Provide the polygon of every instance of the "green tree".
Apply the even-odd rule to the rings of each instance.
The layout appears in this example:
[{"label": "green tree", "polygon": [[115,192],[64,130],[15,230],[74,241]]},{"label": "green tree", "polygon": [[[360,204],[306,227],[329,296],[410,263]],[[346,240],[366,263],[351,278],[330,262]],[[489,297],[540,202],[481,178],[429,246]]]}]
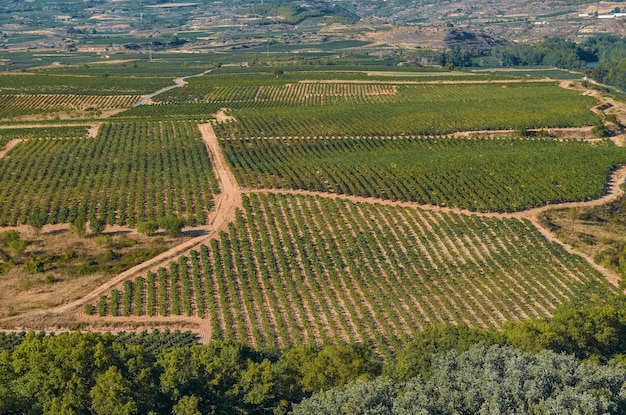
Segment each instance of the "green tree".
[{"label": "green tree", "polygon": [[111,366],[108,370],[97,378],[95,385],[89,393],[92,400],[91,407],[95,414],[100,415],[131,415],[138,412],[137,406],[131,395],[131,384],[123,378],[122,374],[117,367]]},{"label": "green tree", "polygon": [[292,377],[294,381],[301,385],[303,391],[311,392],[325,390],[344,385],[359,379],[364,380],[371,379],[381,373],[382,367],[381,362],[371,347],[363,344],[351,344],[349,345],[332,345],[319,349],[304,345],[298,346],[286,352],[279,361],[288,376]]},{"label": "green tree", "polygon": [[174,406],[172,412],[173,415],[203,415],[198,409],[199,402],[199,398],[195,396],[183,396]]},{"label": "green tree", "polygon": [[185,219],[179,218],[172,216],[165,216],[167,217],[162,217],[159,221],[160,228],[164,229],[167,235],[171,237],[175,237],[180,236],[182,230],[185,225]]},{"label": "green tree", "polygon": [[138,231],[147,235],[154,235],[157,231],[159,229],[159,225],[157,222],[153,221],[140,221],[138,224]]},{"label": "green tree", "polygon": [[106,227],[106,222],[103,218],[92,217],[89,221],[89,227],[92,233],[92,234],[97,236],[102,234],[104,231]]},{"label": "green tree", "polygon": [[32,228],[36,235],[39,235],[45,223],[45,218],[41,211],[37,210],[36,210],[28,217],[27,222],[27,224]]}]

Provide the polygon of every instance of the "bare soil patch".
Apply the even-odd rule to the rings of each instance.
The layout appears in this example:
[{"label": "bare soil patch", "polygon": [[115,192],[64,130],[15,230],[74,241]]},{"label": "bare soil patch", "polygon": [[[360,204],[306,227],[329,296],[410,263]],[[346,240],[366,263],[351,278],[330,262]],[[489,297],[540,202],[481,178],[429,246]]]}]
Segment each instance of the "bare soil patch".
[{"label": "bare soil patch", "polygon": [[219,122],[236,121],[236,119],[234,116],[226,114],[227,108],[221,108],[221,109],[217,111],[214,115],[218,123]]},{"label": "bare soil patch", "polygon": [[[6,270],[0,276],[0,320],[33,312],[42,313],[81,298],[105,282],[111,276],[98,272],[99,266],[114,269],[116,262],[138,254],[140,250],[163,249],[180,244],[180,240],[161,236],[151,237],[122,228],[106,228],[104,236],[96,238],[89,236],[82,239],[69,229],[68,225],[44,226],[41,233],[37,234],[28,226],[9,228],[1,228],[0,231],[17,230],[27,245],[23,252],[17,253],[4,246],[0,246],[0,264]],[[43,272],[30,273],[24,264],[28,262],[31,255],[43,261]],[[14,266],[6,265],[13,260]],[[19,319],[14,319],[14,324],[18,324]]]}]

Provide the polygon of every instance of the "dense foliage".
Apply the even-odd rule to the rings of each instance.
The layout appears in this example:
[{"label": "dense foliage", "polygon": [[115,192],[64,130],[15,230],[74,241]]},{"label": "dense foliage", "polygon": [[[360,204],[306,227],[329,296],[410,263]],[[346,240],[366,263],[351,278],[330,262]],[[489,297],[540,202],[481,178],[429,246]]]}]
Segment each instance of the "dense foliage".
[{"label": "dense foliage", "polygon": [[601,305],[570,304],[557,310],[553,318],[510,324],[500,332],[471,329],[464,325],[430,327],[405,344],[394,358],[381,359],[366,343],[317,347],[303,345],[279,351],[258,350],[233,342],[215,341],[205,345],[194,345],[192,333],[160,332],[129,334],[64,333],[50,336],[32,333],[0,334],[0,412],[39,414],[285,414],[291,409],[293,414],[440,414],[444,413],[529,414],[577,413],[590,415],[624,413],[626,368],[622,362],[626,347],[626,303],[621,296]]},{"label": "dense foliage", "polygon": [[557,305],[572,299],[603,298],[615,289],[580,257],[570,256],[559,245],[548,242],[528,221],[482,217],[308,196],[251,194],[243,199],[245,210],[220,238],[159,270],[118,287],[89,307],[100,316],[161,315],[195,315],[209,320],[214,339],[236,339],[257,346],[283,347],[306,343],[326,344],[341,341],[372,341],[380,353],[390,355],[402,339],[412,336],[429,325],[445,322],[465,323],[477,327],[498,327],[507,321],[548,315]]},{"label": "dense foliage", "polygon": [[494,346],[487,348],[481,344],[460,355],[454,352],[438,356],[434,359],[431,375],[427,381],[417,377],[403,383],[396,383],[383,377],[370,382],[358,382],[346,388],[329,390],[315,395],[294,408],[293,415],[318,414],[330,415],[351,414],[387,414],[392,415],[425,414],[491,414],[496,415],[508,413],[542,415],[566,413],[571,414],[621,414],[626,408],[626,397],[622,388],[626,380],[626,369],[619,365],[600,366],[578,362],[574,357],[550,352],[543,352],[536,354],[525,353],[510,347]]},{"label": "dense foliage", "polygon": [[510,212],[550,203],[596,198],[604,193],[608,172],[619,164],[626,162],[626,153],[608,141],[593,145],[579,141],[559,141],[551,139],[497,139],[408,138],[388,139],[358,137],[335,139],[232,139],[220,142],[239,182],[245,187],[302,189],[385,199],[464,208],[476,211]]},{"label": "dense foliage", "polygon": [[[609,34],[601,36],[593,36],[578,44],[571,41],[558,38],[550,38],[533,45],[518,45],[494,49],[493,54],[500,59],[500,63],[505,66],[541,65],[554,66],[562,68],[583,71],[592,78],[602,83],[626,90],[626,45],[622,36]],[[598,65],[588,67],[586,62],[594,62]]]},{"label": "dense foliage", "polygon": [[330,346],[323,348],[301,346],[279,355],[254,350],[246,346],[229,342],[213,342],[206,346],[190,345],[174,347],[161,347],[151,351],[124,338],[108,334],[82,333],[65,333],[54,336],[43,336],[29,333],[13,349],[0,349],[0,413],[57,414],[169,414],[173,413],[232,414],[271,413],[273,409],[287,408],[290,402],[297,401],[311,392],[348,384],[357,379],[368,380],[381,373],[381,362],[369,347],[359,345]]},{"label": "dense foliage", "polygon": [[212,204],[212,195],[218,191],[204,145],[195,123],[187,121],[144,121],[138,122],[102,124],[97,138],[81,139],[28,140],[20,144],[0,160],[0,180],[3,184],[0,194],[0,224],[7,225],[25,224],[35,212],[44,214],[44,223],[69,223],[79,217],[85,220],[95,217],[104,219],[107,224],[134,225],[139,221],[167,216],[187,217],[187,224],[204,223]]}]

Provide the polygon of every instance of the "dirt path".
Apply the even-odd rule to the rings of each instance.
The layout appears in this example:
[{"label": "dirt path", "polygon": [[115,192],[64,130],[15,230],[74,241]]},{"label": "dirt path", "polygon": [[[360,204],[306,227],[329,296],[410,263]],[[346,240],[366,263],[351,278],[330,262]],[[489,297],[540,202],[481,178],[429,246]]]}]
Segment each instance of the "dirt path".
[{"label": "dirt path", "polygon": [[172,260],[206,243],[217,235],[222,230],[226,229],[229,223],[235,219],[235,213],[237,208],[241,207],[241,192],[233,174],[228,167],[214,132],[211,123],[199,125],[200,132],[212,162],[221,192],[215,198],[215,209],[211,214],[208,227],[197,227],[206,229],[208,233],[189,240],[163,253],[118,275],[96,289],[86,296],[78,300],[59,307],[52,311],[61,313],[72,311],[82,314],[82,305],[96,301],[100,296],[105,295],[113,288],[126,280],[155,270]]},{"label": "dirt path", "polygon": [[139,106],[149,104],[154,97],[158,95],[176,88],[184,87],[187,84],[186,79],[196,77],[203,76],[211,72],[211,70],[207,70],[201,73],[187,76],[176,78],[174,80],[174,84],[160,89],[152,93],[142,96],[138,102],[133,106]]},{"label": "dirt path", "polygon": [[0,159],[4,157],[8,152],[24,140],[20,139],[13,139],[8,142],[0,151]]},{"label": "dirt path", "polygon": [[[591,96],[598,100],[598,104],[592,107],[591,106],[591,111],[597,114],[614,114],[622,126],[626,124],[626,103],[616,100],[612,97],[605,94],[595,89],[585,88],[580,82],[566,81],[562,81],[559,85],[560,87],[583,92],[583,94]],[[626,146],[626,133],[622,132],[610,138],[618,146]],[[589,82],[596,83],[591,80],[587,80]]]}]

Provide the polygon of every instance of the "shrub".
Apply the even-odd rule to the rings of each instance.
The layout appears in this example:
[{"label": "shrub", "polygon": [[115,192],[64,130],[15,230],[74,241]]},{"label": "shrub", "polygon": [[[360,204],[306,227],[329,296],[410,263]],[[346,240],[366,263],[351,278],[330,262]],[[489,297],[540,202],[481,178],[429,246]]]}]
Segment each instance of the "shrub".
[{"label": "shrub", "polygon": [[112,236],[108,235],[99,235],[94,238],[94,243],[98,246],[108,247],[112,246],[113,242]]},{"label": "shrub", "polygon": [[75,232],[77,236],[82,237],[86,236],[86,222],[84,218],[79,216],[80,217],[77,217],[72,221],[70,225],[71,229]]},{"label": "shrub", "polygon": [[5,231],[0,233],[0,241],[1,241],[3,245],[8,246],[10,242],[18,240],[22,239],[21,238],[21,236],[19,232],[15,230],[8,230],[10,231]]},{"label": "shrub", "polygon": [[89,223],[89,227],[92,233],[97,236],[97,235],[101,235],[104,231],[106,227],[106,222],[105,220],[101,218],[96,218],[94,217],[90,219]]},{"label": "shrub", "polygon": [[159,226],[164,229],[167,235],[171,237],[176,237],[180,235],[182,230],[185,225],[185,219],[179,218],[172,216],[168,216],[160,219],[159,222]]},{"label": "shrub", "polygon": [[45,221],[44,215],[39,211],[34,211],[27,220],[27,224],[32,228],[36,235],[39,235],[44,225]]},{"label": "shrub", "polygon": [[45,266],[43,259],[35,255],[31,254],[27,261],[24,264],[24,269],[29,273],[33,274],[40,273],[44,272]]},{"label": "shrub", "polygon": [[87,304],[85,307],[85,314],[90,315],[94,315],[96,311],[95,306],[92,304]]},{"label": "shrub", "polygon": [[147,235],[154,235],[159,228],[159,226],[157,222],[153,221],[140,221],[138,224],[138,231]]}]

